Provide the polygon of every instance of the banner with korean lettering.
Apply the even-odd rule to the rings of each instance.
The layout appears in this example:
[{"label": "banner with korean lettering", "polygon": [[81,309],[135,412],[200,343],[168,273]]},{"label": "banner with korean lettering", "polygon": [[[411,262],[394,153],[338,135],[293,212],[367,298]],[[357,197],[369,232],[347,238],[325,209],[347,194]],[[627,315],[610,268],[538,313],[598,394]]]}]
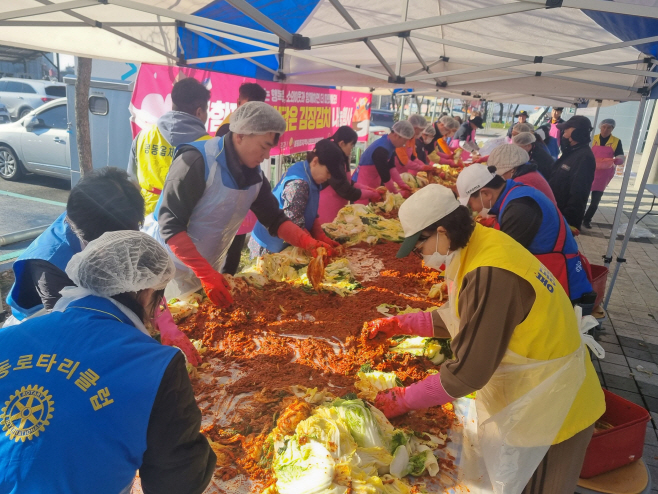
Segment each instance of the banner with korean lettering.
[{"label": "banner with korean lettering", "polygon": [[241,84],[247,82],[258,82],[267,92],[266,102],[275,107],[287,121],[287,130],[281,138],[279,148],[271,150],[273,155],[309,151],[317,141],[331,136],[340,126],[349,125],[357,132],[360,141],[367,141],[370,118],[371,94],[318,87],[284,84],[195,69],[142,64],[135,85],[130,106],[133,137],[142,129],[155,124],[160,116],[172,109],[171,88],[176,81],[186,77],[194,77],[203,83],[210,91],[211,95],[206,126],[210,135],[214,135],[229,114],[237,108],[238,91]]}]

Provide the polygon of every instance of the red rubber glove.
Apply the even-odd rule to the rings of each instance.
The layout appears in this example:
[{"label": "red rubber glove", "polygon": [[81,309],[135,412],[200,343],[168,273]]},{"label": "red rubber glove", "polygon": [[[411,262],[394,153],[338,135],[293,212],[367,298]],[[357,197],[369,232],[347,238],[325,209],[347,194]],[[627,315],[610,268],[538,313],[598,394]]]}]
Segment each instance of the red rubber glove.
[{"label": "red rubber glove", "polygon": [[433,374],[421,381],[415,383],[405,388],[399,387],[389,389],[378,393],[375,399],[375,406],[384,413],[387,418],[391,418],[405,413],[411,410],[417,410],[445,404],[456,399],[448,394],[442,384],[440,374]]},{"label": "red rubber glove", "polygon": [[382,198],[380,194],[376,191],[371,189],[361,189],[361,199],[366,199],[370,202],[378,202],[382,201]]},{"label": "red rubber glove", "polygon": [[400,189],[399,194],[405,199],[409,198],[411,194],[411,190],[401,190]]},{"label": "red rubber glove", "polygon": [[487,156],[482,156],[473,160],[472,163],[480,163],[487,162],[489,158],[488,154]]},{"label": "red rubber glove", "polygon": [[580,232],[579,229],[573,226],[570,226],[571,231],[573,236],[579,236]]},{"label": "red rubber glove", "polygon": [[317,249],[321,247],[325,248],[329,257],[333,256],[335,254],[334,250],[329,244],[315,239],[307,232],[296,225],[291,221],[286,221],[281,224],[277,232],[277,236],[289,244],[301,248],[314,257],[318,256]]},{"label": "red rubber glove", "polygon": [[154,317],[154,323],[161,335],[161,340],[162,344],[179,348],[185,355],[188,362],[195,367],[201,364],[201,357],[196,349],[185,334],[179,330],[174,321],[165,299],[163,298],[161,303],[157,308]]},{"label": "red rubber glove", "polygon": [[192,241],[187,232],[183,231],[175,235],[168,240],[167,244],[175,255],[179,259],[194,272],[201,282],[207,296],[213,304],[222,307],[228,307],[234,302],[230,292],[230,287],[228,283],[221,274],[214,270],[207,260],[203,258]]},{"label": "red rubber glove", "polygon": [[319,241],[323,242],[329,245],[334,248],[340,248],[341,244],[328,237],[325,233],[321,226],[319,218],[316,219],[310,231],[312,237]]},{"label": "red rubber glove", "polygon": [[437,169],[433,166],[429,165],[424,165],[421,170],[422,171],[429,172],[433,172]]},{"label": "red rubber glove", "polygon": [[445,164],[450,166],[451,167],[455,167],[456,165],[454,160],[452,159],[441,159],[441,163],[439,164]]},{"label": "red rubber glove", "polygon": [[398,193],[398,191],[392,179],[387,182],[383,185],[386,187],[387,191],[396,194],[394,193]]},{"label": "red rubber glove", "polygon": [[412,313],[387,318],[377,319],[369,323],[369,339],[374,338],[377,334],[382,333],[389,338],[396,335],[413,335],[425,337],[434,337],[434,328],[431,313],[427,312]]}]

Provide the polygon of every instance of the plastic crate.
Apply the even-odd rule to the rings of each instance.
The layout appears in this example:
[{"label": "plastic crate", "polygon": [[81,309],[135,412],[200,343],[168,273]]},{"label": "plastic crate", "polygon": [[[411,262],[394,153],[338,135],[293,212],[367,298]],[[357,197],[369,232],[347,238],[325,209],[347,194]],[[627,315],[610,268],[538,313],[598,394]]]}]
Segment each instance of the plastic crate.
[{"label": "plastic crate", "polygon": [[606,410],[601,420],[610,424],[614,427],[604,431],[594,433],[587,450],[580,476],[582,478],[590,478],[628,464],[642,457],[644,444],[646,425],[650,418],[649,412],[643,408],[625,399],[606,390],[603,390],[606,403]]},{"label": "plastic crate", "polygon": [[591,270],[592,282],[591,282],[593,289],[597,294],[596,300],[594,305],[595,307],[601,304],[605,293],[607,277],[609,270],[604,266],[590,264]]}]

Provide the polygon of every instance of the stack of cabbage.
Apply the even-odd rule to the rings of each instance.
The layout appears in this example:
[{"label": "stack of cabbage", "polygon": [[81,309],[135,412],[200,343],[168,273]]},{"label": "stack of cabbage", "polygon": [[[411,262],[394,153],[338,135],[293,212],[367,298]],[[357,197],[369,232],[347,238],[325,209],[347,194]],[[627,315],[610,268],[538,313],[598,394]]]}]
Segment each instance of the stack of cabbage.
[{"label": "stack of cabbage", "polygon": [[378,409],[359,399],[335,399],[313,409],[308,417],[298,423],[293,434],[284,435],[275,429],[265,442],[274,452],[271,466],[278,481],[267,490],[268,494],[346,494],[410,494],[412,488],[403,478],[408,475],[418,476],[427,471],[433,478],[439,471],[439,464],[431,451],[446,441],[430,434],[415,435],[395,428]]},{"label": "stack of cabbage", "polygon": [[426,172],[418,172],[416,176],[405,172],[406,173],[401,173],[401,177],[406,184],[414,191],[427,185],[430,183]]},{"label": "stack of cabbage", "polygon": [[370,244],[374,244],[381,239],[397,242],[402,242],[404,238],[404,233],[398,219],[388,219],[381,216],[376,212],[389,212],[398,207],[404,199],[398,194],[387,194],[386,200],[382,203],[367,206],[358,204],[351,204],[341,209],[333,222],[321,225],[329,237],[347,246],[355,245],[361,242],[366,242]]},{"label": "stack of cabbage", "polygon": [[[267,254],[255,260],[235,276],[243,279],[253,286],[261,288],[270,280],[280,282],[285,282],[300,286],[305,289],[312,290],[311,284],[307,276],[307,268],[311,258],[306,255],[303,250],[296,247],[288,247],[279,253]],[[349,268],[348,260],[344,258],[335,258],[326,268],[321,288],[344,296],[360,287]]]}]

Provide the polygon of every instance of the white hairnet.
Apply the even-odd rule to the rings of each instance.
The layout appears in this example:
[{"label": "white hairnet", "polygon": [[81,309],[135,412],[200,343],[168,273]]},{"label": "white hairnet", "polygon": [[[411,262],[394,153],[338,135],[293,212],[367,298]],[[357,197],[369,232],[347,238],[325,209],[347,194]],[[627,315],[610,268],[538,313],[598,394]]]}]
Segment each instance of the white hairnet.
[{"label": "white hairnet", "polygon": [[392,126],[391,130],[402,137],[406,139],[411,139],[415,136],[415,131],[413,125],[408,121],[398,121]]},{"label": "white hairnet", "polygon": [[603,119],[599,125],[599,129],[602,125],[610,125],[614,128],[616,127],[616,123],[614,119],[610,118],[606,118],[608,119]]},{"label": "white hairnet", "polygon": [[230,131],[237,134],[250,135],[254,134],[261,135],[266,134],[271,132],[281,134],[285,132],[286,128],[286,123],[284,118],[275,108],[264,102],[252,101],[254,102],[248,102],[239,107],[230,117]]},{"label": "white hairnet", "polygon": [[526,122],[524,123],[518,123],[514,125],[513,130],[514,131],[518,133],[527,132],[534,132],[534,126],[531,124]]},{"label": "white hairnet", "polygon": [[97,239],[89,243],[83,251],[73,256],[66,268],[66,273],[77,286],[88,290],[100,296],[110,297],[121,293],[136,292],[145,289],[162,290],[174,276],[175,268],[174,263],[160,243],[145,233],[136,231],[115,231],[106,233]]},{"label": "white hairnet", "polygon": [[426,120],[423,116],[416,114],[410,116],[408,120],[411,125],[416,128],[425,128],[427,124]]},{"label": "white hairnet", "polygon": [[496,175],[502,175],[511,170],[519,166],[528,162],[530,158],[528,154],[525,150],[514,144],[502,144],[494,149],[489,156],[487,162],[487,166],[496,166]]},{"label": "white hairnet", "polygon": [[527,132],[522,132],[513,137],[512,141],[515,145],[520,146],[524,146],[529,145],[536,142],[536,138],[533,133]]},{"label": "white hairnet", "polygon": [[449,116],[444,116],[438,121],[441,123],[449,130],[455,130],[459,129],[460,125],[458,121],[454,118]]},{"label": "white hairnet", "polygon": [[436,130],[432,124],[429,124],[424,130],[422,134],[424,135],[431,136],[433,136],[432,137],[436,135]]}]

